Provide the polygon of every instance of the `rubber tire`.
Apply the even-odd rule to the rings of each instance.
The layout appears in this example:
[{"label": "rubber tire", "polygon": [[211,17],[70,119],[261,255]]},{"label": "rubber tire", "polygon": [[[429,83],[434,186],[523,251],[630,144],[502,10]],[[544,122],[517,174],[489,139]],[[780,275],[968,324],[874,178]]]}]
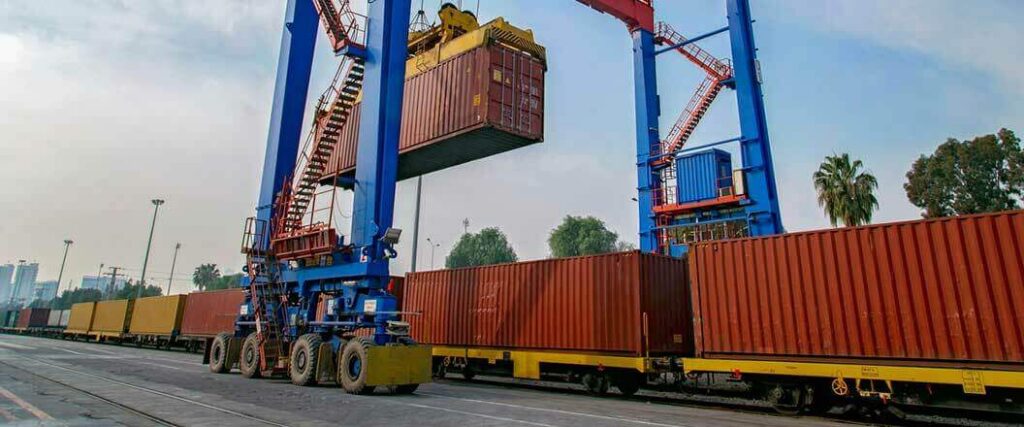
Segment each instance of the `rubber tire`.
[{"label": "rubber tire", "polygon": [[210,357],[209,368],[211,372],[221,374],[230,372],[231,368],[227,363],[229,350],[229,345],[232,335],[227,333],[219,333],[213,340],[210,351]]},{"label": "rubber tire", "polygon": [[255,331],[245,338],[243,343],[239,360],[239,366],[241,373],[244,377],[253,379],[261,377],[261,367],[259,346],[257,337]]},{"label": "rubber tire", "polygon": [[[366,385],[367,377],[367,370],[368,348],[373,344],[364,337],[356,337],[349,341],[345,346],[343,350],[339,365],[337,368],[339,382],[346,393],[360,395],[370,394],[374,391],[375,387]],[[349,373],[349,365],[357,358],[361,365],[359,375],[354,377]]]},{"label": "rubber tire", "polygon": [[321,337],[317,334],[303,334],[293,345],[290,357],[289,370],[290,377],[293,384],[301,386],[312,386],[317,384],[318,380],[317,376],[319,359],[319,349],[322,343]]}]

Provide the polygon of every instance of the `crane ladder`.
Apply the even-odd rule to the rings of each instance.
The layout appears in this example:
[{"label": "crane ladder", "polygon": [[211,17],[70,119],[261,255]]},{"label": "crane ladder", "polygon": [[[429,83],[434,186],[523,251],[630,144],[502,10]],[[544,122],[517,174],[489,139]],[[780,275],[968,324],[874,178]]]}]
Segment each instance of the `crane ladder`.
[{"label": "crane ladder", "polygon": [[249,280],[248,290],[252,307],[261,364],[261,371],[271,371],[278,367],[286,365],[287,358],[284,325],[281,321],[282,311],[287,302],[287,292],[286,285],[280,281],[280,265],[271,252],[261,249],[267,233],[267,222],[250,217],[247,221],[242,247],[243,251],[246,255],[246,270]]}]

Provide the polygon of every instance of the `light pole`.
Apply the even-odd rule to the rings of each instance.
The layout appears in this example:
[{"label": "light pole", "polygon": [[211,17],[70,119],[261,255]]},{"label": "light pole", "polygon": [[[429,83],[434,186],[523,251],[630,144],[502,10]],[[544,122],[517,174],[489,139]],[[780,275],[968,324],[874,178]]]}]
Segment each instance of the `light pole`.
[{"label": "light pole", "polygon": [[57,289],[58,293],[62,282],[62,278],[70,245],[73,244],[73,241],[69,239],[64,239],[65,249],[61,266],[58,278],[57,285]]},{"label": "light pole", "polygon": [[148,261],[157,215],[160,206],[166,202],[160,199],[153,199],[151,202],[155,207],[150,231],[143,265],[137,298],[141,298],[143,290],[145,286],[145,280]]},{"label": "light pole", "polygon": [[101,290],[101,284],[102,270],[104,266],[104,263],[100,263],[98,271],[95,282],[97,290]]},{"label": "light pole", "polygon": [[434,268],[434,257],[435,249],[441,245],[438,243],[433,242],[430,238],[426,238],[427,242],[430,244],[431,250],[431,270],[435,269]]},{"label": "light pole", "polygon": [[421,203],[422,176],[419,176],[417,180],[416,193],[415,214],[413,232],[412,256],[411,272],[417,272],[418,247],[419,225],[420,221]]},{"label": "light pole", "polygon": [[168,283],[168,288],[167,295],[170,295],[172,283],[173,283],[173,277],[176,263],[176,259],[179,251],[181,247],[181,243],[176,243],[175,250],[172,262],[172,266],[170,271],[170,275]]}]

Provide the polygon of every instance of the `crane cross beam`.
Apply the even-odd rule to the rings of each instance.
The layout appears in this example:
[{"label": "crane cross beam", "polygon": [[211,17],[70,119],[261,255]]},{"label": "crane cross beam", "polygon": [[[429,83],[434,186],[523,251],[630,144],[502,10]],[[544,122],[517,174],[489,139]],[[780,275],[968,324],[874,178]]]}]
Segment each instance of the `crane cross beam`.
[{"label": "crane cross beam", "polygon": [[631,30],[639,29],[654,32],[655,28],[653,0],[577,0],[577,1],[603,13],[609,14],[624,22]]}]

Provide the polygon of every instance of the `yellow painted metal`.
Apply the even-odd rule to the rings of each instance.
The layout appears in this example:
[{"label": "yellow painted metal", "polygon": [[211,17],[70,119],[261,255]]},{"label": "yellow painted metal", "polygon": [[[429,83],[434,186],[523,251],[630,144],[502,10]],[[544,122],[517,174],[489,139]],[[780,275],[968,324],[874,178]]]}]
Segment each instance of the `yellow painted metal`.
[{"label": "yellow painted metal", "polygon": [[82,334],[88,332],[92,326],[96,303],[94,302],[85,302],[72,305],[65,333],[78,334]]},{"label": "yellow painted metal", "polygon": [[843,378],[853,380],[876,380],[881,381],[960,385],[966,394],[986,394],[986,387],[999,387],[1024,389],[1024,371],[967,369],[855,364],[747,360],[682,358],[681,362],[686,373],[711,372],[774,375],[831,378]]},{"label": "yellow painted metal", "polygon": [[180,329],[182,318],[187,297],[186,295],[174,295],[172,296],[161,296],[142,298],[134,300],[129,330],[132,335],[149,335],[168,336],[175,335]]},{"label": "yellow painted metal", "polygon": [[92,325],[89,331],[90,333],[113,334],[121,334],[127,331],[131,315],[131,311],[133,300],[112,300],[106,301],[96,302]]},{"label": "yellow painted metal", "polygon": [[398,345],[390,346],[372,346],[368,348],[366,365],[367,385],[376,386],[402,385],[427,383],[431,381],[431,346],[412,345],[408,346]]},{"label": "yellow painted metal", "polygon": [[541,372],[540,363],[612,368],[634,369],[642,373],[650,372],[651,363],[649,359],[641,357],[628,357],[575,353],[550,352],[546,351],[530,351],[480,348],[434,346],[433,353],[434,357],[454,357],[470,359],[486,359],[491,365],[500,360],[511,361],[513,365],[513,377],[524,379],[540,379]]}]

